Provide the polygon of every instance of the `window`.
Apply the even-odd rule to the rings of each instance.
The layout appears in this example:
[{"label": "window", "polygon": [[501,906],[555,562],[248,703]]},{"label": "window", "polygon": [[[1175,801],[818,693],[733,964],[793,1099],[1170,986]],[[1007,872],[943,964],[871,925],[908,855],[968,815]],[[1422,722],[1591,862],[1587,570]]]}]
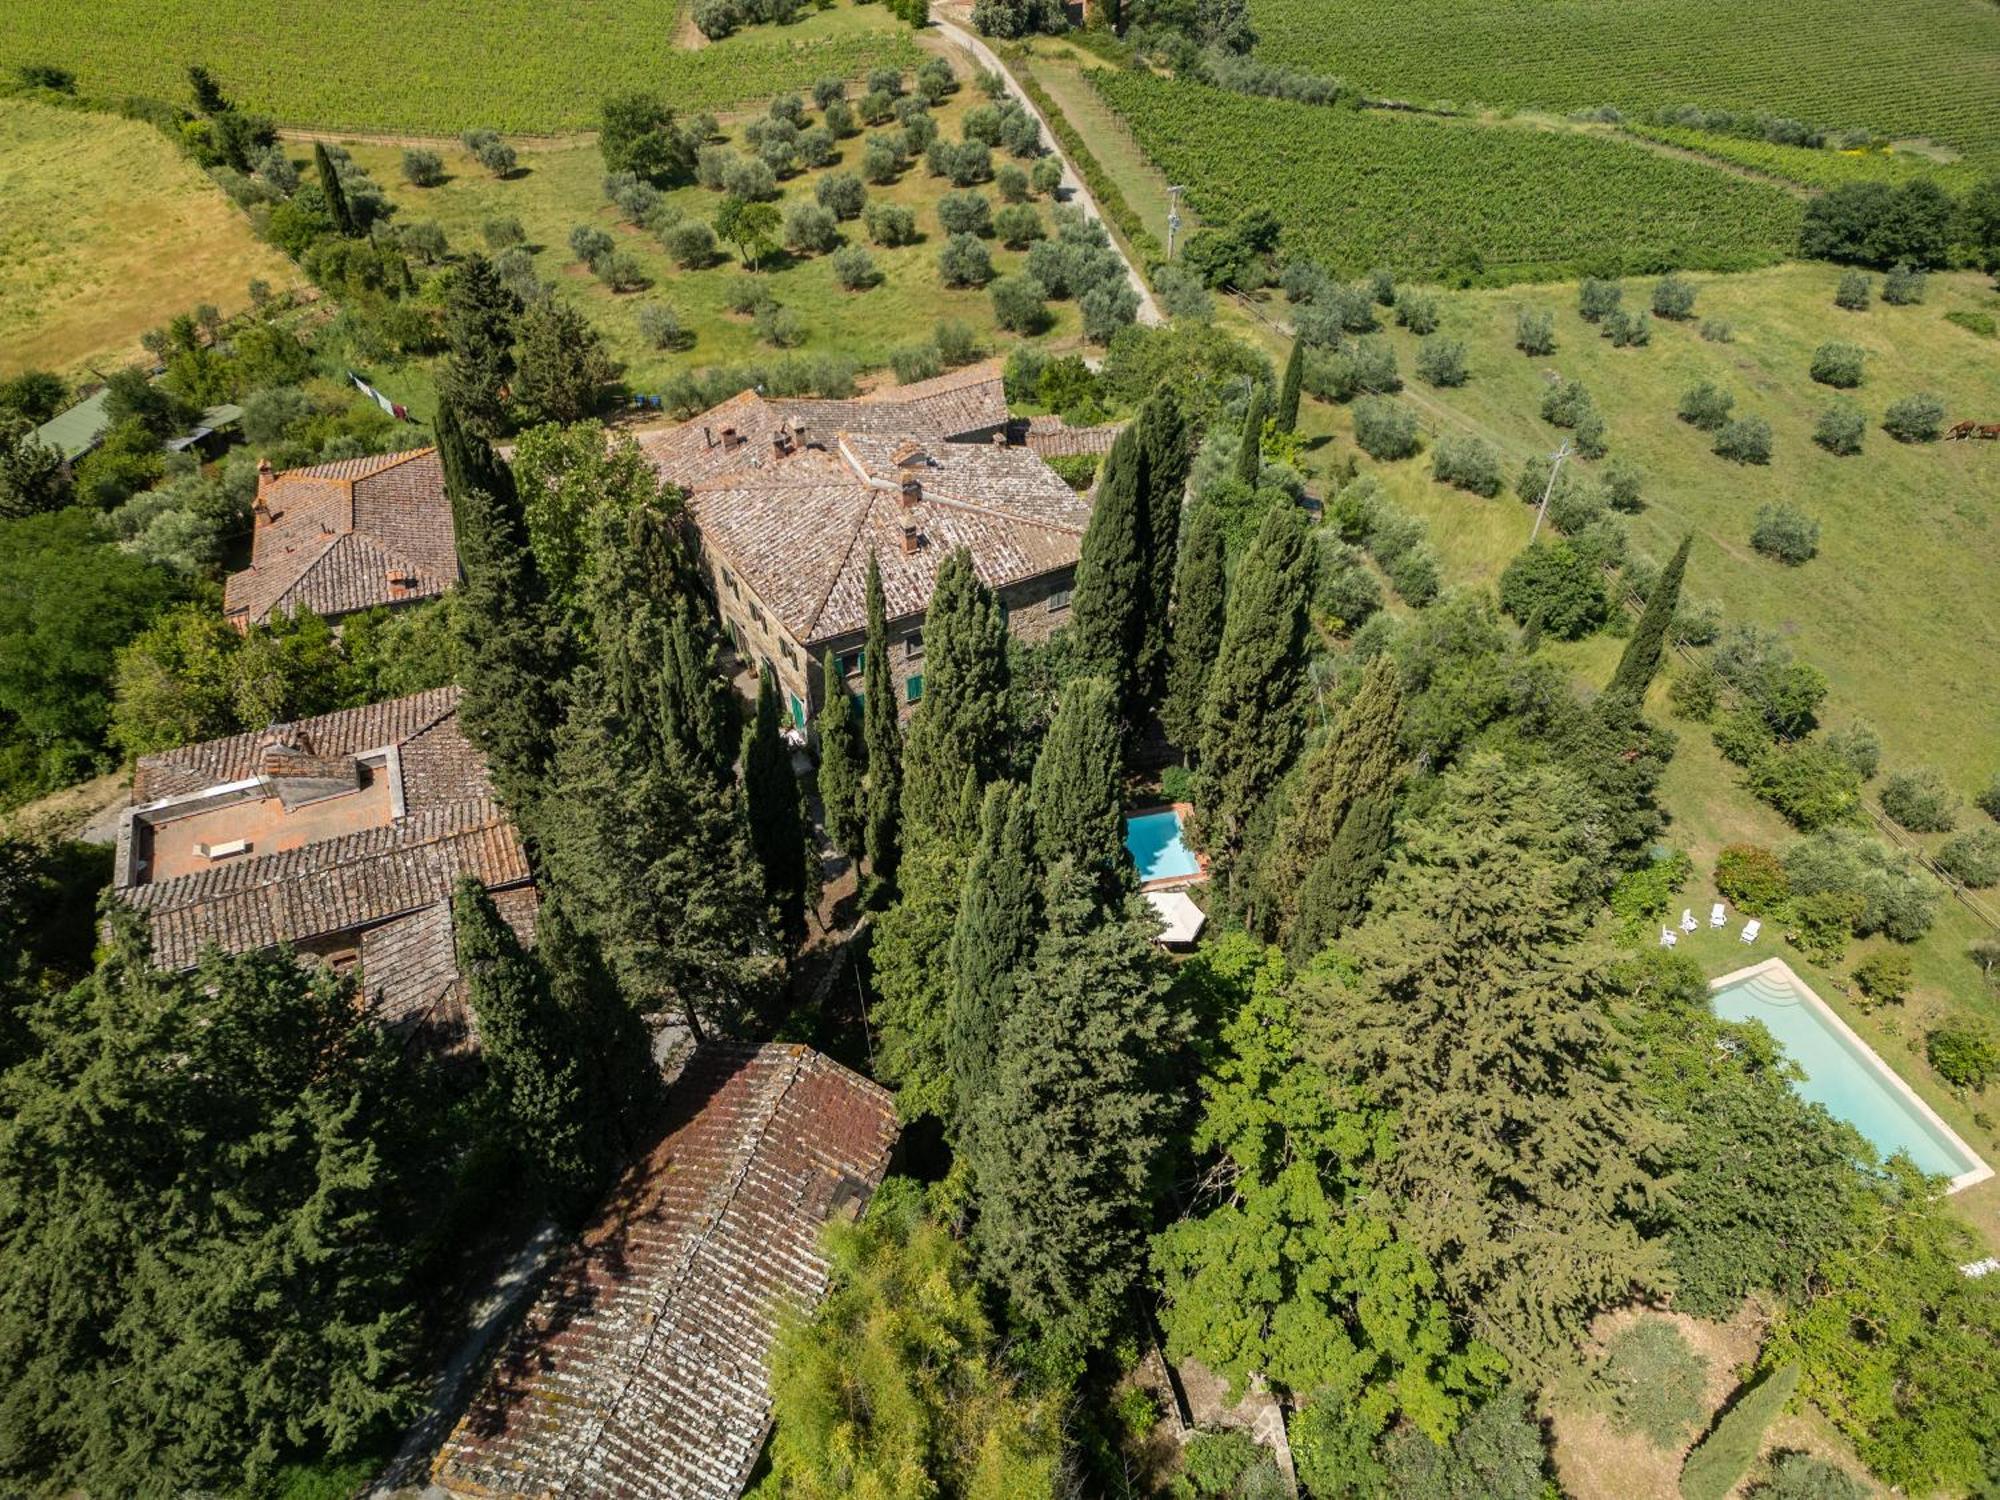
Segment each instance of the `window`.
[{"label": "window", "polygon": [[807,727],[808,715],[806,704],[797,694],[790,694],[789,699],[791,715],[795,726],[802,730]]},{"label": "window", "polygon": [[1072,592],[1069,588],[1054,591],[1049,597],[1048,606],[1051,611],[1066,610],[1071,605]]},{"label": "window", "polygon": [[912,704],[919,702],[922,698],[924,686],[924,678],[922,674],[913,674],[906,679],[906,701]]},{"label": "window", "polygon": [[739,596],[740,592],[737,582],[733,574],[726,568],[719,568],[720,577],[724,585],[732,596]]},{"label": "window", "polygon": [[861,675],[865,667],[865,651],[858,648],[854,650],[836,655],[836,668],[843,675],[851,678]]},{"label": "window", "polygon": [[798,654],[791,642],[781,638],[780,643],[780,649],[782,657],[787,664],[796,667],[798,663]]},{"label": "window", "polygon": [[908,661],[915,662],[923,659],[924,649],[923,635],[921,630],[914,630],[905,639],[906,657]]},{"label": "window", "polygon": [[753,604],[750,608],[750,614],[753,622],[757,629],[763,632],[767,627],[765,616],[759,607]]}]

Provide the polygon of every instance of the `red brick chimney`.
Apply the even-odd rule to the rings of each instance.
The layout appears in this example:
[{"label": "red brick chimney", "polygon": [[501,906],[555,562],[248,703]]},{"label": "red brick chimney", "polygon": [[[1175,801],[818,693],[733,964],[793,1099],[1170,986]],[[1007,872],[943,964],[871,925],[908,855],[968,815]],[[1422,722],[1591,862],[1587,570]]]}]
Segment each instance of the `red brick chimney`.
[{"label": "red brick chimney", "polygon": [[257,472],[256,496],[253,505],[253,514],[261,518],[269,514],[266,499],[266,493],[274,479],[274,472],[268,457],[260,457]]},{"label": "red brick chimney", "polygon": [[906,520],[901,528],[901,549],[904,556],[911,556],[918,552],[921,544],[918,529],[913,522]]},{"label": "red brick chimney", "polygon": [[906,517],[913,511],[915,506],[923,499],[921,479],[906,475],[901,481],[900,506]]}]

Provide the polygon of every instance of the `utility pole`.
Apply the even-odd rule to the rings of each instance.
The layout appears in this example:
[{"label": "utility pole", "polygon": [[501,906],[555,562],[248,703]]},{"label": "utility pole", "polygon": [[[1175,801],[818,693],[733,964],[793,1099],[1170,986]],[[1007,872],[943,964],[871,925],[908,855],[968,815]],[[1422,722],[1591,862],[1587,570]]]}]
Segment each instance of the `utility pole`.
[{"label": "utility pole", "polygon": [[1167,260],[1172,262],[1177,234],[1182,222],[1178,209],[1179,197],[1185,189],[1183,185],[1170,185],[1167,189],[1170,196],[1170,210],[1167,219]]},{"label": "utility pole", "polygon": [[1554,485],[1562,463],[1570,456],[1571,450],[1569,442],[1565,440],[1558,450],[1553,454],[1550,475],[1539,506],[1534,526],[1531,530],[1530,544],[1535,540],[1551,499]]}]

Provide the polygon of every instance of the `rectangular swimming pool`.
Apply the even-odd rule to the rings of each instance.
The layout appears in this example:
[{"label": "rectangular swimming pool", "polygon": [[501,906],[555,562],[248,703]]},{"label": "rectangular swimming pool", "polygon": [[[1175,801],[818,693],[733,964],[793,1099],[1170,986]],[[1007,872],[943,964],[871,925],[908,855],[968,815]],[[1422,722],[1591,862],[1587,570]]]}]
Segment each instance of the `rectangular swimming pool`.
[{"label": "rectangular swimming pool", "polygon": [[1732,1022],[1760,1021],[1806,1076],[1793,1082],[1797,1093],[1853,1126],[1885,1157],[1904,1151],[1923,1172],[1949,1177],[1953,1192],[1993,1175],[1973,1150],[1904,1083],[1782,960],[1773,959],[1713,981],[1710,1000],[1717,1016]]},{"label": "rectangular swimming pool", "polygon": [[1180,814],[1174,808],[1126,817],[1125,843],[1137,869],[1142,884],[1164,879],[1183,879],[1201,874],[1199,861],[1183,842]]}]

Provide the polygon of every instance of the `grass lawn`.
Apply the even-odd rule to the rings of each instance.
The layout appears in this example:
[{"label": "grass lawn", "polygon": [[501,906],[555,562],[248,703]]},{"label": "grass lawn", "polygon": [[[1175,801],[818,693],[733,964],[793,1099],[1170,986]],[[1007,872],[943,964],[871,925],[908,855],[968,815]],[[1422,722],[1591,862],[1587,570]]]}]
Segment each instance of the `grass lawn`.
[{"label": "grass lawn", "polygon": [[681,110],[715,108],[809,84],[819,76],[859,77],[873,66],[916,62],[912,33],[881,6],[840,3],[785,27],[758,26],[695,50],[676,40],[681,0],[471,0],[455,5],[414,5],[368,0],[327,7],[274,6],[262,0],[106,0],[83,17],[63,0],[11,0],[0,36],[0,73],[29,61],[70,67],[86,94],[187,98],[186,68],[205,64],[237,104],[292,125],[455,134],[470,127],[541,133],[594,127],[602,98],[618,90],[653,89]]},{"label": "grass lawn", "polygon": [[[450,179],[436,188],[416,189],[402,181],[399,148],[357,143],[355,159],[392,195],[403,221],[434,220],[457,251],[484,249],[481,227],[490,217],[518,217],[527,233],[539,275],[586,311],[626,370],[626,383],[635,392],[654,392],[676,372],[776,358],[785,353],[759,341],[749,318],[727,311],[729,292],[748,274],[725,245],[719,262],[700,271],[677,268],[650,232],[624,223],[602,194],[603,163],[595,144],[571,143],[523,153],[523,172],[497,182],[457,149],[445,152]],[[773,255],[756,278],[803,320],[807,337],[792,353],[845,353],[868,365],[884,364],[896,349],[926,341],[939,320],[966,321],[993,347],[1014,340],[996,329],[987,291],[944,287],[935,262],[945,238],[935,208],[949,184],[929,177],[919,161],[892,185],[868,188],[869,202],[890,201],[915,209],[922,240],[896,249],[869,246],[884,281],[872,289],[850,293],[837,286],[828,256]],[[569,233],[579,223],[601,227],[642,262],[653,284],[645,291],[613,294],[572,258]],[[695,338],[678,352],[651,348],[639,332],[638,311],[650,301],[671,304]],[[821,176],[858,167],[866,133],[842,142],[840,162],[784,181],[778,207],[811,194]],[[969,84],[934,111],[944,138],[957,139],[961,117],[982,99]],[[667,195],[689,217],[711,221],[723,195],[690,185]],[[1074,303],[1051,303],[1050,337],[1073,335],[1078,327]],[[1026,253],[1009,251],[988,240],[997,273],[1019,269]],[[841,226],[849,242],[868,243],[857,219]],[[741,150],[741,120],[723,128]],[[1047,227],[1049,204],[1034,200]],[[999,204],[989,184],[980,190]],[[411,400],[399,384],[397,398]]]},{"label": "grass lawn", "polygon": [[258,277],[280,290],[301,280],[285,256],[256,240],[247,220],[212,183],[150,125],[17,99],[0,99],[0,345],[0,376],[34,366],[75,377],[95,365],[108,371],[139,356],[139,334],[205,301],[230,314],[248,305],[247,282]]}]

